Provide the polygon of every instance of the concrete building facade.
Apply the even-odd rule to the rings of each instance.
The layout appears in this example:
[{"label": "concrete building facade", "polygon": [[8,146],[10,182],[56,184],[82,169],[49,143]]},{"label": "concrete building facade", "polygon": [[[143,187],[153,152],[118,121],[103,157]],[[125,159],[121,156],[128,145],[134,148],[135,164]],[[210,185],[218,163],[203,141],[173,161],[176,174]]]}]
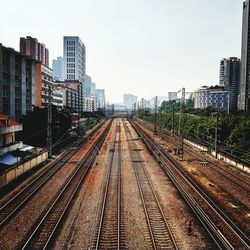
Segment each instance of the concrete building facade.
[{"label": "concrete building facade", "polygon": [[229,92],[224,90],[224,87],[216,86],[212,86],[210,87],[206,86],[202,86],[202,87],[195,91],[194,94],[194,108],[197,109],[203,109],[208,107],[211,106],[215,108],[222,109],[228,109],[229,105],[228,106],[229,96]]},{"label": "concrete building facade", "polygon": [[85,97],[84,100],[84,111],[89,112],[93,112],[97,110],[96,99],[96,97],[94,96],[90,97]]},{"label": "concrete building facade", "polygon": [[64,36],[63,39],[63,76],[64,80],[70,84],[73,89],[77,92],[77,97],[76,112],[82,112],[84,109],[84,102],[83,104],[85,93],[85,88],[86,66],[86,53],[85,46],[81,40],[78,36]]},{"label": "concrete building facade", "polygon": [[53,77],[55,81],[61,81],[65,80],[63,78],[63,58],[61,57],[57,57],[57,59],[53,59],[52,64],[53,73]]},{"label": "concrete building facade", "polygon": [[53,85],[52,92],[52,105],[56,106],[58,109],[62,109],[63,107],[63,93],[62,93],[54,88],[54,87]]},{"label": "concrete building facade", "polygon": [[138,105],[138,110],[145,110],[150,108],[150,101],[147,100],[143,98],[141,98],[140,102],[139,100],[137,107]]},{"label": "concrete building facade", "polygon": [[127,110],[133,110],[134,106],[134,105],[137,101],[137,96],[130,94],[124,94],[123,97],[123,105],[126,106]]},{"label": "concrete building facade", "polygon": [[97,109],[105,109],[106,98],[105,95],[105,90],[103,89],[96,89],[96,95],[97,105]]},{"label": "concrete building facade", "polygon": [[0,113],[0,156],[8,152],[13,151],[22,146],[22,142],[17,142],[15,139],[15,133],[22,130],[23,129],[22,124],[17,123],[15,120],[9,118],[8,115],[6,115],[2,113]]},{"label": "concrete building facade", "polygon": [[47,107],[49,103],[49,98],[52,103],[52,98],[53,80],[53,71],[52,69],[47,67],[44,65],[40,64],[41,66],[41,99],[42,107]]},{"label": "concrete building facade", "polygon": [[59,91],[62,95],[63,102],[63,106],[66,107],[70,108],[73,112],[82,112],[84,107],[84,99],[82,95],[83,89],[83,85],[81,82],[74,80],[76,81],[66,81],[60,82],[58,81],[53,84],[55,90]]},{"label": "concrete building facade", "polygon": [[250,27],[249,4],[249,0],[246,0],[243,4],[243,10],[242,31],[242,37],[241,58],[241,66],[240,81],[240,85],[238,99],[238,110],[244,110],[249,112],[250,110],[250,36]]},{"label": "concrete building facade", "polygon": [[40,62],[48,67],[49,67],[49,51],[44,44],[40,43],[37,38],[33,38],[30,36],[25,37],[27,38],[21,37],[20,40],[20,52],[27,55],[32,57],[34,59],[40,61]]},{"label": "concrete building facade", "polygon": [[240,81],[240,59],[236,57],[231,57],[227,59],[223,58],[220,62],[220,68],[219,85],[223,87],[225,91],[229,91],[229,100],[230,110],[235,111],[237,110],[238,98],[239,89]]},{"label": "concrete building facade", "polygon": [[86,70],[86,57],[85,46],[81,40],[78,36],[64,36],[63,39],[63,70],[63,76],[64,80],[77,80],[83,83],[84,85]]},{"label": "concrete building facade", "polygon": [[177,98],[177,92],[168,92],[168,101],[176,100]]},{"label": "concrete building facade", "polygon": [[35,82],[36,76],[36,67],[37,61],[28,56],[18,52],[13,49],[5,47],[0,44],[0,112],[10,116],[10,118],[15,119],[20,117],[30,111],[36,103],[36,86]]},{"label": "concrete building facade", "polygon": [[91,97],[96,95],[96,83],[93,82],[91,78],[91,76],[87,75],[86,74],[85,83],[85,95],[83,96],[87,97]]}]

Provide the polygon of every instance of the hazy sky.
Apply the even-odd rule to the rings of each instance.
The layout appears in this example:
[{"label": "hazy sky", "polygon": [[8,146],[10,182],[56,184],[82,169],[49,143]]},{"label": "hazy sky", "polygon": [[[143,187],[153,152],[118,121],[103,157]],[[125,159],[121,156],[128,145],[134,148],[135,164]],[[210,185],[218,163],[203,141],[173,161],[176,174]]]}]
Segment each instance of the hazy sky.
[{"label": "hazy sky", "polygon": [[50,66],[52,59],[63,54],[63,35],[71,35],[80,36],[86,47],[87,55],[86,64],[88,73],[96,83],[98,88],[105,88],[108,100],[114,102],[121,102],[123,93],[132,93],[141,97],[150,98],[156,95],[167,95],[167,91],[176,91],[185,86],[187,91],[191,91],[202,85],[218,83],[219,71],[219,60],[224,57],[235,56],[240,57],[242,12],[242,0],[44,0],[40,1],[30,0],[5,0],[1,3],[0,28],[0,42],[5,46],[12,47],[19,51],[19,37],[29,35],[37,37],[40,42],[45,43],[50,53]]}]

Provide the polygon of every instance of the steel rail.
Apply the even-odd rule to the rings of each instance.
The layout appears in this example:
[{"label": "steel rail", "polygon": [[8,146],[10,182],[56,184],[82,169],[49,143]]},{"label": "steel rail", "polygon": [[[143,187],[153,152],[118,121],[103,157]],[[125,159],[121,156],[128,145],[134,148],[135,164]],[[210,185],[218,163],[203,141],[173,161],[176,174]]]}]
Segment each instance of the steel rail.
[{"label": "steel rail", "polygon": [[[179,249],[171,229],[168,223],[159,200],[150,180],[149,176],[142,161],[140,153],[136,150],[137,146],[132,138],[132,134],[129,128],[125,122],[124,125],[125,131],[128,135],[128,141],[130,145],[129,149],[136,178],[143,206],[152,242],[153,248],[158,249],[165,248],[168,243],[165,237],[164,242],[159,243],[159,240],[155,234],[160,233],[162,238],[164,232],[164,228],[166,235],[170,238],[171,244],[171,249]],[[159,228],[159,222],[157,219],[158,228],[158,232],[155,230],[153,222],[154,218],[152,214],[150,216],[150,207],[147,206],[146,195],[146,191],[144,191],[149,188],[147,188],[143,189],[142,180],[144,185],[148,184],[148,186],[152,193],[151,193],[158,209],[158,215],[154,211],[154,216],[159,215],[165,226],[166,227],[161,229],[159,233],[160,226]],[[139,166],[135,166],[134,158],[137,158]],[[136,157],[132,154],[135,153]],[[164,246],[160,245],[163,244]]]},{"label": "steel rail", "polygon": [[85,156],[78,165],[77,169],[71,177],[66,183],[54,201],[45,214],[42,218],[37,224],[29,237],[25,242],[21,248],[22,250],[27,249],[44,249],[51,248],[50,246],[51,242],[57,231],[62,220],[69,209],[83,181],[97,154],[96,149],[100,149],[107,135],[110,128],[111,122],[104,130],[99,137],[95,142],[90,148]]},{"label": "steel rail", "polygon": [[203,156],[199,153],[189,149],[188,146],[185,146],[185,150],[188,151],[188,155],[189,154],[205,161],[209,163],[212,168],[222,176],[227,178],[235,184],[245,190],[245,191],[250,192],[250,182],[244,179],[243,175],[242,178],[237,175],[233,173],[229,170],[226,170],[223,166],[222,168],[210,160]]},{"label": "steel rail", "polygon": [[[2,228],[19,210],[24,204],[28,202],[39,189],[44,186],[49,179],[76,153],[100,128],[104,124],[102,123],[97,127],[86,137],[77,141],[75,144],[73,144],[69,150],[54,162],[34,179],[27,185],[3,205],[0,209],[0,228]],[[72,150],[72,146],[74,146],[73,148]]]},{"label": "steel rail", "polygon": [[235,243],[229,241],[209,217],[207,214],[191,195],[190,195],[182,182],[181,183],[173,172],[173,168],[177,172],[178,172],[181,177],[199,196],[210,208],[213,212],[223,223],[227,228],[241,243],[244,247],[249,248],[249,239],[237,226],[226,215],[196,184],[193,180],[184,173],[183,173],[176,163],[170,158],[168,156],[154,140],[145,134],[135,123],[130,120],[132,125],[155,157],[161,164],[161,165],[176,187],[190,206],[200,220],[205,227],[219,248],[234,249],[233,244]]},{"label": "steel rail", "polygon": [[[205,160],[210,163],[215,171],[224,176],[222,172],[222,171],[226,173],[228,178],[229,179],[234,182],[234,183],[247,191],[250,191],[249,187],[250,183],[250,176],[244,173],[245,176],[238,177],[240,176],[238,175],[237,175],[224,167],[221,168],[219,165],[208,159],[197,152],[195,151],[197,150],[192,150],[190,149],[190,145],[185,142],[184,143],[184,149],[189,152],[189,154],[195,155],[201,159]],[[169,139],[173,142],[174,140],[173,135],[168,132],[167,130],[159,128],[158,131],[158,133],[162,138]],[[150,130],[153,131],[153,125],[150,124],[146,122],[139,121],[139,123],[141,123]],[[194,139],[193,142],[198,143]],[[242,174],[241,172],[243,171],[239,170],[237,171],[242,171],[238,174]]]},{"label": "steel rail", "polygon": [[[116,230],[117,232],[115,236],[117,236],[117,246],[115,246],[116,249],[120,249],[120,239],[121,217],[121,153],[120,142],[121,144],[120,137],[120,129],[118,132],[118,127],[116,123],[116,128],[112,150],[110,151],[111,153],[109,161],[109,166],[107,174],[104,192],[102,204],[101,214],[98,229],[97,240],[96,238],[95,248],[96,250],[102,248],[101,245],[104,242],[101,242],[104,228],[105,213],[107,213],[107,206],[108,200],[109,198],[114,199],[116,199],[117,203],[117,216],[116,214],[117,222],[117,228]],[[118,167],[117,192],[116,191],[117,197],[109,197],[109,189],[114,187],[110,183],[112,171],[114,164],[114,157],[116,149],[117,148],[118,163]],[[117,141],[118,143],[118,147],[116,147]],[[117,138],[117,132],[118,134],[118,141]],[[110,240],[110,237],[109,239],[106,240]]]}]

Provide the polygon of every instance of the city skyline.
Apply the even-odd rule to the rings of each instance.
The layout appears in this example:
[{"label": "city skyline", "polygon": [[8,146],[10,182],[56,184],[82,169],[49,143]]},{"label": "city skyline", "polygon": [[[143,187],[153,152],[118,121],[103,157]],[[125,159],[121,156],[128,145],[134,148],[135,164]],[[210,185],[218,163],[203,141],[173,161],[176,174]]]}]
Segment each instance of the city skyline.
[{"label": "city skyline", "polygon": [[[86,72],[98,83],[98,87],[106,90],[108,101],[117,103],[122,101],[122,95],[129,92],[148,99],[156,95],[166,94],[170,91],[177,91],[184,86],[191,91],[202,85],[214,85],[219,83],[219,65],[221,58],[235,56],[240,58],[242,19],[242,7],[243,1],[228,2],[227,0],[217,1],[213,0],[208,3],[198,3],[194,0],[181,2],[171,1],[160,1],[156,4],[149,1],[126,1],[126,3],[121,3],[111,0],[104,3],[97,1],[82,1],[64,2],[54,1],[50,4],[46,0],[40,11],[46,10],[51,18],[44,20],[37,18],[35,23],[29,21],[36,16],[35,5],[30,3],[28,10],[23,10],[21,19],[19,8],[21,3],[17,1],[3,3],[4,7],[13,9],[13,16],[17,17],[8,21],[8,28],[0,30],[0,37],[3,45],[18,50],[19,37],[30,35],[37,38],[45,43],[50,52],[50,67],[52,67],[51,60],[63,55],[63,36],[73,35],[81,38],[86,47]],[[67,12],[72,4],[78,5],[73,14]],[[2,24],[7,18],[7,13],[3,13],[0,18]],[[57,18],[53,15],[57,6]]]}]

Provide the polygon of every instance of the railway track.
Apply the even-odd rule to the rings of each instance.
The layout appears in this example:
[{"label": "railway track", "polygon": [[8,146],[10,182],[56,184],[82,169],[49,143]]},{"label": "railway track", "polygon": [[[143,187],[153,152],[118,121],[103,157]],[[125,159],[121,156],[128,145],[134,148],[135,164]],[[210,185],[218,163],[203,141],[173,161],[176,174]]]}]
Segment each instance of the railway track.
[{"label": "railway track", "polygon": [[124,127],[128,140],[129,150],[137,182],[143,206],[151,239],[153,249],[178,249],[177,243],[173,235],[171,228],[166,219],[160,203],[158,198],[154,190],[140,154],[138,147],[133,139],[132,134],[129,128],[124,121]]},{"label": "railway track", "polygon": [[109,163],[107,174],[106,181],[103,192],[103,198],[101,211],[100,216],[100,221],[98,227],[96,241],[95,246],[90,249],[121,249],[121,242],[120,238],[121,232],[121,132],[120,123],[116,124],[116,129],[112,147],[110,150],[110,154]]},{"label": "railway track", "polygon": [[39,189],[43,187],[46,183],[64,164],[83,146],[100,128],[104,124],[100,124],[97,128],[92,131],[88,136],[78,141],[74,144],[71,147],[68,151],[47,168],[27,185],[22,189],[18,192],[0,208],[0,229],[19,211],[22,206],[28,202]]},{"label": "railway track", "polygon": [[187,147],[189,146],[185,146],[184,149],[184,151],[188,152],[188,154],[194,157],[198,160],[203,161],[208,163],[210,167],[211,167],[217,172],[224,177],[228,178],[229,180],[235,184],[240,187],[244,190],[248,192],[250,192],[250,181],[243,177],[242,178],[237,175],[228,169],[224,168],[226,167],[221,167],[213,162],[207,158],[203,156],[199,153],[194,151],[192,151]]},{"label": "railway track", "polygon": [[77,166],[76,170],[74,173],[64,186],[55,199],[51,206],[50,205],[45,214],[36,224],[32,230],[27,240],[25,240],[20,248],[23,249],[51,249],[53,246],[53,239],[55,236],[60,224],[66,213],[70,207],[83,181],[97,154],[97,152],[101,147],[109,131],[111,124],[112,120],[98,138],[90,148],[85,156]]},{"label": "railway track", "polygon": [[[243,189],[248,192],[250,192],[250,178],[248,174],[242,173],[239,169],[237,173],[237,174],[231,171],[230,167],[223,166],[219,163],[215,163],[214,161],[210,160],[195,150],[190,149],[190,145],[189,145],[184,142],[184,152],[185,152],[195,157],[195,159],[209,163],[210,168],[211,167],[217,172],[225,178],[225,177],[235,184]],[[175,143],[173,136],[167,131],[166,130],[158,129],[158,134],[163,138],[172,142],[173,143]],[[144,123],[144,127],[145,126],[152,131],[153,131],[153,127],[149,125],[151,124]]]},{"label": "railway track", "polygon": [[162,147],[151,138],[130,119],[130,122],[142,139],[168,176],[172,181],[184,199],[212,238],[219,249],[250,249],[250,240],[248,236],[225,214],[204,192],[180,167],[177,162],[172,159],[162,148]]}]

